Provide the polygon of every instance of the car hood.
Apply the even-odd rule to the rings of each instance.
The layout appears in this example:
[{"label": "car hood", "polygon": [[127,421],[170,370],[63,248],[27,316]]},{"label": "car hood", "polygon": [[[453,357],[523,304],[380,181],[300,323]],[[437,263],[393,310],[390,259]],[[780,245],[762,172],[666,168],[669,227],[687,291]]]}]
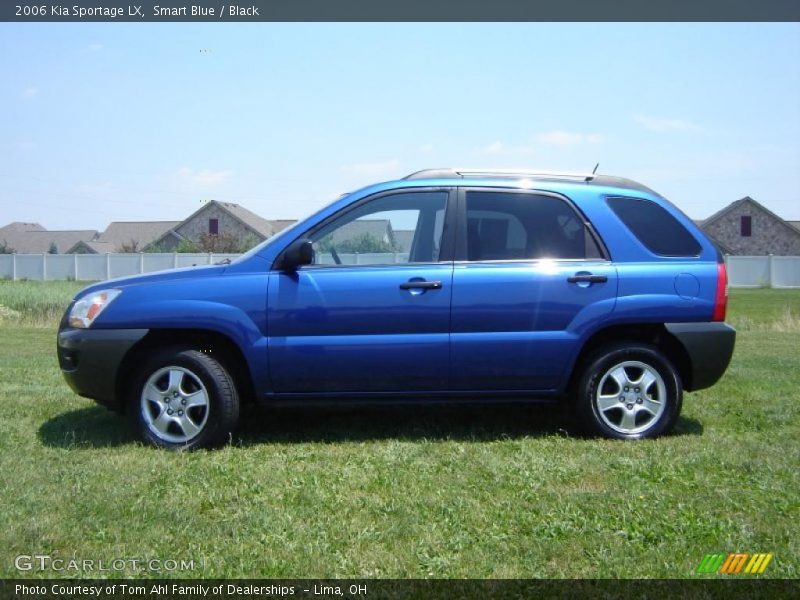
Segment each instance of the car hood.
[{"label": "car hood", "polygon": [[229,265],[206,265],[174,269],[101,281],[82,289],[75,297],[76,299],[87,293],[98,290],[111,288],[122,289],[142,284],[148,284],[158,282],[192,279],[203,279],[222,275]]}]

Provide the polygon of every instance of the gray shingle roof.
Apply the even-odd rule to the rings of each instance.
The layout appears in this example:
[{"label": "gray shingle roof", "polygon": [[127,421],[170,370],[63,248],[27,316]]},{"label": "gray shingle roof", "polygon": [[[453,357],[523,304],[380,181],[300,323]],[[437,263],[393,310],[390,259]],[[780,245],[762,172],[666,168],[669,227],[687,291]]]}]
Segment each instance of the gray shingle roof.
[{"label": "gray shingle roof", "polygon": [[12,222],[5,226],[0,229],[0,235],[9,232],[41,231],[45,231],[45,228],[41,225],[37,223],[19,222]]},{"label": "gray shingle roof", "polygon": [[275,234],[293,225],[298,222],[296,219],[280,219],[278,220],[269,220],[270,223],[273,227]]},{"label": "gray shingle roof", "polygon": [[87,241],[79,241],[70,248],[65,251],[65,253],[95,253],[100,254],[117,252],[117,246],[114,244],[109,242]]},{"label": "gray shingle roof", "polygon": [[398,248],[400,252],[410,252],[411,246],[415,232],[415,230],[394,230],[393,234]]},{"label": "gray shingle roof", "polygon": [[265,238],[270,237],[277,231],[274,227],[271,222],[243,207],[237,204],[216,201],[212,201],[226,210],[241,221],[259,233]]},{"label": "gray shingle roof", "polygon": [[89,241],[94,239],[99,233],[95,230],[51,231],[9,231],[0,233],[0,243],[5,241],[9,247],[19,254],[39,254],[48,252],[52,243],[54,242],[59,253],[64,253],[80,241]]},{"label": "gray shingle roof", "polygon": [[130,244],[132,240],[138,242],[138,248],[141,249],[163,235],[168,231],[181,223],[180,221],[144,221],[140,222],[111,222],[104,232],[100,234],[96,241],[113,245],[114,249],[110,252],[118,251],[123,244]]}]

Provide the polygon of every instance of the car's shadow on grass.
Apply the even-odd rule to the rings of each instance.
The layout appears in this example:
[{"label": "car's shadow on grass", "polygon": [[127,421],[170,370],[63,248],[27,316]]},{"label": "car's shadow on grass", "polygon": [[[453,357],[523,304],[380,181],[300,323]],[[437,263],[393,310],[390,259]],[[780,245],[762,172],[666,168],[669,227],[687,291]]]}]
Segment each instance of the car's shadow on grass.
[{"label": "car's shadow on grass", "polygon": [[[245,407],[233,443],[237,446],[277,443],[340,442],[394,439],[401,440],[456,440],[477,442],[557,435],[586,439],[568,411],[559,406],[523,405],[488,406],[484,405],[452,405],[448,406],[415,406],[391,407],[369,406],[353,408],[277,408]],[[135,443],[137,438],[126,418],[100,407],[90,407],[63,413],[45,422],[39,429],[39,437],[46,446],[65,448],[103,448]],[[672,435],[702,435],[703,425],[694,419],[681,417]]]}]

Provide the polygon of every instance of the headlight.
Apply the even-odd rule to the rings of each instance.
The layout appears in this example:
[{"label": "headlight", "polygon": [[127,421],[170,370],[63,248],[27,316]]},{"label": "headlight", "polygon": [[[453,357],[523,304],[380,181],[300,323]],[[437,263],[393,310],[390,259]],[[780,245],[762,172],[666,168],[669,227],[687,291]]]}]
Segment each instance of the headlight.
[{"label": "headlight", "polygon": [[110,289],[92,292],[83,297],[74,304],[69,315],[69,326],[77,328],[86,328],[90,327],[99,314],[121,293],[121,290],[115,289]]}]

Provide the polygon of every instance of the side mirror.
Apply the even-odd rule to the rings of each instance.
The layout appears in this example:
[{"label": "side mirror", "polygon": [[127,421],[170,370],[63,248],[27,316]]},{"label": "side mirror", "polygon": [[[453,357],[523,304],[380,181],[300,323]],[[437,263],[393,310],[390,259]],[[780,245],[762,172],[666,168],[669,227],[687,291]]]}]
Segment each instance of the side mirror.
[{"label": "side mirror", "polygon": [[312,264],[313,260],[313,245],[310,239],[302,238],[293,242],[284,252],[281,264],[281,270],[288,272],[295,272],[299,266]]}]

